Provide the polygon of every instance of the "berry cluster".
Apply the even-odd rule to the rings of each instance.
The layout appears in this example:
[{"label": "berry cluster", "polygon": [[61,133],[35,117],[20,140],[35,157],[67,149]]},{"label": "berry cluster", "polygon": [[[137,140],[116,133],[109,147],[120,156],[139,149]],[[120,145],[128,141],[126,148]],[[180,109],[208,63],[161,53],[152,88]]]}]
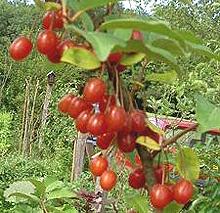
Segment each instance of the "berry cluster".
[{"label": "berry cluster", "polygon": [[[37,37],[36,43],[36,47],[39,53],[40,53],[46,56],[49,61],[53,63],[60,63],[61,58],[65,50],[66,50],[73,47],[81,47],[80,45],[76,45],[71,39],[62,40],[62,38],[58,36],[59,35],[55,32],[63,29],[64,25],[63,19],[62,10],[59,10],[55,11],[48,11],[44,16],[42,22],[43,31],[41,31]],[[10,46],[9,49],[10,56],[16,61],[19,61],[25,59],[31,52],[33,48],[33,45],[30,39],[24,36],[19,36],[21,37],[16,38]]]},{"label": "berry cluster", "polygon": [[162,209],[167,206],[170,202],[175,201],[180,204],[187,204],[192,197],[193,193],[193,186],[191,182],[187,180],[183,179],[182,179],[175,184],[155,184],[152,188],[150,192],[150,199],[151,203],[155,208]]}]

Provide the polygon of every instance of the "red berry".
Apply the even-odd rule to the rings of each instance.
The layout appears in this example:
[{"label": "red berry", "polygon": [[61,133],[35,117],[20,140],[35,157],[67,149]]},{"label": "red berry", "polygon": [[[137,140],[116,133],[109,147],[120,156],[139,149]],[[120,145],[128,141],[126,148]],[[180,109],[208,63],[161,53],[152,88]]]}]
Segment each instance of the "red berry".
[{"label": "red berry", "polygon": [[108,162],[106,158],[102,157],[97,157],[93,159],[92,159],[89,166],[90,168],[91,173],[95,176],[100,176],[107,170],[108,166]]},{"label": "red berry", "polygon": [[86,84],[84,88],[83,95],[84,99],[89,102],[95,103],[101,101],[104,96],[104,95],[106,91],[106,86],[104,81],[98,78],[91,78]]},{"label": "red berry", "polygon": [[58,11],[49,11],[44,15],[42,23],[44,29],[46,30],[61,29],[62,29],[64,24],[63,22],[63,18],[62,11],[60,10]]},{"label": "red berry", "polygon": [[[162,183],[163,171],[163,167],[164,166],[160,165],[154,168],[154,175],[157,183],[161,184]],[[166,174],[165,172],[165,177],[163,178],[166,178]]]},{"label": "red berry", "polygon": [[76,47],[76,44],[71,40],[68,39],[63,41],[57,46],[57,51],[61,57],[63,55],[64,51],[68,50],[67,49]]},{"label": "red berry", "polygon": [[58,110],[62,113],[66,113],[68,112],[68,108],[69,108],[71,101],[76,97],[72,94],[68,94],[66,95],[60,99],[59,103],[58,104]]},{"label": "red berry", "polygon": [[27,38],[23,36],[19,36],[21,37],[16,38],[10,46],[9,49],[10,56],[16,61],[17,61],[21,60],[25,58],[29,55],[32,50],[33,45],[32,45],[31,41]]},{"label": "red berry", "polygon": [[143,35],[140,31],[134,30],[133,30],[131,38],[134,40],[144,41],[142,40],[144,40],[144,36]]},{"label": "red berry", "polygon": [[81,112],[77,118],[75,122],[76,126],[76,129],[82,133],[86,133],[88,132],[87,129],[87,125],[88,121],[92,115],[92,114],[91,110],[86,110],[82,112]]},{"label": "red berry", "polygon": [[107,126],[106,119],[104,113],[95,113],[97,114],[93,114],[90,118],[87,124],[87,128],[88,132],[90,132],[92,135],[97,136],[104,134],[107,130]]},{"label": "red berry", "polygon": [[166,185],[157,184],[153,186],[150,192],[150,200],[152,205],[156,208],[161,209],[165,207],[170,203],[172,199],[172,195],[169,189]]},{"label": "red berry", "polygon": [[174,187],[174,199],[177,203],[181,204],[185,204],[189,202],[189,201],[192,197],[193,193],[193,186],[191,182],[187,180],[180,180]]},{"label": "red berry", "polygon": [[111,133],[106,133],[97,137],[97,145],[99,148],[104,150],[107,149],[110,145],[115,135]]},{"label": "red berry", "polygon": [[122,133],[126,134],[127,132],[127,134],[133,131],[132,126],[132,119],[130,115],[128,114],[130,113],[125,113],[127,114],[125,122],[122,129],[121,130]]},{"label": "red berry", "polygon": [[108,111],[107,116],[106,114],[107,119],[108,129],[110,132],[119,131],[123,129],[125,121],[126,121],[126,117],[127,115],[123,107],[115,106],[111,106]]},{"label": "red berry", "polygon": [[108,191],[109,191],[114,188],[114,185],[115,187],[117,181],[117,177],[114,171],[110,170],[107,171],[106,171],[101,175],[100,182],[100,186],[101,186],[103,190]]},{"label": "red berry", "polygon": [[137,110],[133,110],[130,114],[132,121],[132,125],[133,131],[139,132],[143,132],[145,130],[146,126],[145,119],[145,115],[143,111]]},{"label": "red berry", "polygon": [[61,57],[57,51],[56,49],[54,52],[51,52],[47,54],[47,57],[50,62],[55,63],[60,63],[60,61]]},{"label": "red berry", "polygon": [[136,143],[136,137],[132,134],[120,134],[122,133],[118,134],[118,136],[117,140],[118,146],[120,150],[121,151],[125,153],[131,152],[135,149]]},{"label": "red berry", "polygon": [[119,64],[116,66],[116,70],[119,72],[124,72],[122,71],[126,70],[126,66],[122,65],[123,64]]},{"label": "red berry", "polygon": [[137,189],[143,188],[145,185],[145,177],[144,173],[142,169],[136,169],[134,172],[129,175],[129,184],[132,188]]},{"label": "red berry", "polygon": [[115,105],[116,103],[116,101],[115,96],[111,95],[104,95],[102,99],[102,100],[99,101],[99,109],[102,113],[103,112],[107,109],[106,108],[109,100],[109,105],[108,105],[109,107]]},{"label": "red berry", "polygon": [[116,53],[111,53],[108,57],[108,61],[113,64],[118,64],[120,61],[122,57],[122,53],[118,52],[114,52]]},{"label": "red berry", "polygon": [[58,38],[54,32],[49,30],[46,30],[42,32],[38,35],[37,40],[37,48],[40,53],[47,55],[55,51],[56,51],[57,43],[58,45],[59,41]]},{"label": "red berry", "polygon": [[80,113],[86,110],[91,110],[92,108],[91,104],[88,103],[84,100],[78,97],[74,98],[70,103],[70,105],[68,109],[68,113],[70,116],[71,117],[75,119],[79,116]]}]

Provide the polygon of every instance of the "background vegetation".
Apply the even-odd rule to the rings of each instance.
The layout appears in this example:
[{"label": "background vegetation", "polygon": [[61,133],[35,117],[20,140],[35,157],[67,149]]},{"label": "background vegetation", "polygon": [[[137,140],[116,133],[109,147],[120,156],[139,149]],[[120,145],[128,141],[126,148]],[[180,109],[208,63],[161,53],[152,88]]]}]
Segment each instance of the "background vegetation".
[{"label": "background vegetation", "polygon": [[[41,26],[39,17],[43,15],[41,11],[32,5],[16,1],[12,3],[2,0],[0,4],[0,120],[0,212],[16,212],[15,205],[6,201],[3,196],[3,192],[13,181],[34,177],[39,177],[53,176],[67,183],[70,177],[73,141],[77,135],[72,122],[59,114],[56,107],[58,99],[69,91],[77,92],[86,79],[84,71],[68,65],[52,65],[35,52],[25,61],[21,63],[14,63],[8,55],[8,46],[18,35],[31,33],[35,37]],[[220,86],[219,63],[214,60],[210,62],[204,57],[189,57],[178,61],[183,68],[184,74],[181,80],[175,79],[171,80],[165,79],[163,84],[156,81],[150,81],[149,74],[155,71],[159,73],[163,72],[163,67],[159,64],[149,64],[144,71],[145,75],[144,83],[146,90],[148,111],[169,116],[176,116],[193,120],[195,109],[194,96],[195,92],[200,92],[214,104],[220,105]],[[220,51],[220,5],[212,1],[199,0],[192,7],[172,0],[168,3],[158,3],[150,13],[151,18],[161,19],[169,22],[174,28],[190,30],[201,38],[215,53]],[[207,138],[205,145],[198,144],[194,147],[200,156],[203,176],[206,180],[200,192],[194,195],[198,198],[190,212],[206,212],[217,213],[220,207],[220,187],[218,181],[220,177],[220,160],[216,157],[220,155],[219,136]],[[39,79],[40,84],[34,114],[35,124],[31,157],[25,158],[18,152],[21,141],[21,133],[26,81],[30,81],[30,90],[32,95]],[[38,150],[39,132],[42,109],[46,89],[47,75],[49,71],[54,71],[56,75],[56,82],[53,89],[45,133],[42,150]],[[125,212],[128,207],[125,201],[127,196],[131,191],[128,187],[119,185],[110,196],[115,199],[122,188],[123,192],[118,202],[119,212]],[[85,188],[86,190],[93,191],[92,178],[85,169],[81,179],[70,186],[75,189]],[[140,66],[135,66],[123,74],[128,85],[140,70]],[[136,12],[145,15],[149,16],[138,0]],[[126,176],[126,171],[123,172],[121,184]],[[32,104],[33,94],[29,100]],[[103,12],[97,10],[97,15]],[[110,205],[109,213],[113,209]]]}]

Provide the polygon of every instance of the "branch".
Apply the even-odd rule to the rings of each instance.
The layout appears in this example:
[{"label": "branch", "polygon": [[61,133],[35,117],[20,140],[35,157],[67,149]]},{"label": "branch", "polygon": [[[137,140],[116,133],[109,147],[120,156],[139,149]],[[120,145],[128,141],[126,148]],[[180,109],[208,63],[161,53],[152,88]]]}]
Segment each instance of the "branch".
[{"label": "branch", "polygon": [[[162,146],[162,148],[166,148],[167,146],[172,144],[174,143],[180,138],[189,132],[196,129],[198,126],[198,124],[193,124],[192,126],[178,133],[174,136],[168,139],[163,141]],[[153,156],[156,156],[161,150],[159,151],[155,151],[153,154]]]}]

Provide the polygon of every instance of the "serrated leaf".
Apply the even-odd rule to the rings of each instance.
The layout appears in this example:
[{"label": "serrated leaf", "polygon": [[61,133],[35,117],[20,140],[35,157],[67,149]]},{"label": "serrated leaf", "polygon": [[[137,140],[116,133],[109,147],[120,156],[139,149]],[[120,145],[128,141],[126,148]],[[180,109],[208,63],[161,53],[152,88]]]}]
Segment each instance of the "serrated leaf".
[{"label": "serrated leaf", "polygon": [[176,71],[172,70],[173,71],[167,71],[164,73],[157,73],[147,74],[145,75],[145,79],[148,81],[156,81],[158,82],[171,84],[175,82],[177,79],[177,75]]},{"label": "serrated leaf", "polygon": [[44,9],[47,11],[56,11],[61,9],[61,5],[57,3],[53,2],[47,2],[45,3],[44,4]]},{"label": "serrated leaf", "polygon": [[9,189],[8,187],[4,192],[4,197],[5,197],[7,201],[12,202],[22,202],[26,199],[23,198],[23,199],[13,196],[11,196],[11,194],[16,193],[20,193],[24,194],[29,195],[33,194],[35,191],[35,186],[31,183],[28,181],[18,181],[9,185]]},{"label": "serrated leaf", "polygon": [[35,187],[36,193],[40,196],[44,195],[46,188],[46,187],[43,182],[41,182],[35,179],[28,179],[28,181],[30,181]]},{"label": "serrated leaf", "polygon": [[158,151],[161,149],[159,144],[155,141],[149,137],[147,136],[140,136],[136,139],[136,143],[137,143],[146,147],[151,150]]},{"label": "serrated leaf", "polygon": [[195,152],[190,148],[181,148],[178,153],[176,157],[176,164],[177,170],[180,174],[183,177],[188,180],[194,180],[198,179],[200,171],[200,167],[199,160]]},{"label": "serrated leaf", "polygon": [[101,65],[100,61],[98,59],[95,54],[88,50],[83,48],[69,48],[71,49],[66,50],[63,55],[61,59],[61,61],[69,63],[84,69],[93,70],[99,68]]},{"label": "serrated leaf", "polygon": [[146,197],[144,197],[140,195],[131,195],[133,196],[129,196],[125,197],[126,203],[129,207],[134,209],[135,210],[139,213],[145,213],[149,212],[149,205]]},{"label": "serrated leaf", "polygon": [[163,213],[179,213],[182,208],[183,208],[183,205],[178,204],[175,202],[171,202],[168,206],[163,209]]},{"label": "serrated leaf", "polygon": [[220,108],[215,106],[200,95],[196,95],[198,96],[195,96],[196,100],[196,119],[199,124],[199,131],[201,132],[205,132],[212,129],[220,129]]},{"label": "serrated leaf", "polygon": [[145,53],[134,53],[130,54],[125,54],[122,59],[121,58],[120,64],[127,66],[135,64],[143,60],[146,55]]},{"label": "serrated leaf", "polygon": [[71,198],[76,197],[76,194],[69,189],[70,188],[65,187],[63,188],[54,190],[48,193],[47,198],[49,200],[61,198]]}]

